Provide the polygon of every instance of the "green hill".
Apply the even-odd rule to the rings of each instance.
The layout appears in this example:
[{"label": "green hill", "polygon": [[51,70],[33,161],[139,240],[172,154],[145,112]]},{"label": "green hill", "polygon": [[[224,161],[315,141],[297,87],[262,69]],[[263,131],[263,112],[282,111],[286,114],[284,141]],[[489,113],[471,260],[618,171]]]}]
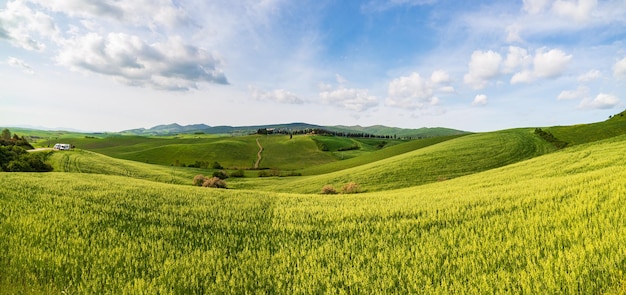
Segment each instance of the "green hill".
[{"label": "green hill", "polygon": [[[235,190],[219,190],[167,184],[111,175],[68,173],[0,173],[0,287],[1,293],[14,294],[158,293],[167,294],[211,293],[216,294],[285,293],[486,294],[520,293],[529,294],[619,294],[626,292],[626,222],[626,185],[625,136],[574,146],[528,160],[517,161],[541,152],[546,146],[532,138],[532,128],[460,137],[410,153],[402,158],[391,158],[383,165],[398,168],[425,163],[411,159],[439,160],[433,150],[447,150],[441,156],[472,169],[493,165],[483,159],[488,156],[504,159],[513,155],[516,163],[483,172],[410,188],[349,195],[323,196]],[[372,166],[355,174],[376,168]],[[449,158],[454,151],[459,157]]]},{"label": "green hill", "polygon": [[468,135],[452,139],[407,152],[339,171],[308,177],[269,182],[250,179],[238,180],[235,186],[285,192],[318,193],[324,185],[329,184],[339,188],[346,183],[355,182],[368,191],[377,191],[410,187],[439,181],[443,181],[495,168],[504,166],[551,152],[555,150],[553,146],[534,134],[532,129],[513,129],[487,133]]},{"label": "green hill", "polygon": [[52,165],[54,172],[65,172],[125,176],[125,177],[169,183],[188,185],[195,175],[205,173],[206,175],[206,170],[188,168],[170,167],[141,163],[134,161],[113,158],[100,154],[83,150],[76,150],[74,151],[59,151],[51,153],[47,158],[47,162]]},{"label": "green hill", "polygon": [[587,124],[581,124],[569,126],[556,126],[547,128],[543,128],[552,134],[558,139],[568,143],[570,145],[574,145],[592,142],[621,135],[626,133],[626,111],[625,111],[611,117],[611,118],[605,121]]}]

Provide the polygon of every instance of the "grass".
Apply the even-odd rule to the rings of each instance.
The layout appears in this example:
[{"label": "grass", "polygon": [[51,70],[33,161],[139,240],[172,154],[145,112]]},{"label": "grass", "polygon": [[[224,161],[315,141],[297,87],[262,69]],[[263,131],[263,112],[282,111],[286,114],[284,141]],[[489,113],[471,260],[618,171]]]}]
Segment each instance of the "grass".
[{"label": "grass", "polygon": [[551,152],[555,150],[553,146],[534,135],[533,129],[515,129],[481,134],[467,135],[438,143],[377,161],[338,171],[314,176],[268,182],[264,180],[247,179],[235,180],[233,187],[287,192],[310,193],[318,193],[324,185],[329,184],[338,187],[350,182],[357,182],[365,191],[380,191],[421,185],[434,182],[443,181],[507,165]]},{"label": "grass", "polygon": [[[131,178],[142,179],[166,183],[183,184],[191,184],[192,180],[195,175],[203,173],[207,174],[207,169],[199,169],[161,166],[142,163],[126,160],[113,158],[100,154],[83,150],[77,150],[73,151],[58,151],[50,153],[47,162],[52,165],[55,172],[63,172],[110,175],[123,176]],[[84,175],[84,177],[93,177]]]},{"label": "grass", "polygon": [[[626,292],[626,197],[626,162],[623,157],[626,135],[590,144],[584,144],[502,167],[445,181],[409,188],[351,195],[329,196],[234,190],[216,190],[160,183],[112,175],[65,173],[0,173],[0,271],[0,293],[160,293],[164,294],[199,293],[287,293],[291,294],[332,293],[364,293],[474,294],[478,293],[589,294]],[[539,152],[542,145],[532,142],[523,145],[512,138],[526,139],[526,129],[477,135],[466,136],[414,152],[405,161],[446,145],[461,151],[466,144],[499,143],[491,145],[489,155],[497,157],[511,148],[527,157]]]}]

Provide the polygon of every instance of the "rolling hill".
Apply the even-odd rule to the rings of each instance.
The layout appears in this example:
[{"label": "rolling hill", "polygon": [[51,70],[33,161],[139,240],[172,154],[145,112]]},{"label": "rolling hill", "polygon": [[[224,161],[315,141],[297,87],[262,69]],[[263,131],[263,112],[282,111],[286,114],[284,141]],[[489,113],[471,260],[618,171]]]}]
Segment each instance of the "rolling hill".
[{"label": "rolling hill", "polygon": [[[331,195],[283,193],[254,190],[218,190],[163,183],[119,175],[113,168],[122,162],[110,161],[109,175],[61,172],[45,173],[0,173],[0,250],[0,291],[7,293],[49,294],[54,293],[268,293],[384,293],[463,294],[467,293],[622,294],[626,291],[626,223],[626,186],[625,135],[573,146],[525,160],[552,146],[538,141],[530,128],[461,137],[387,159],[384,166],[400,170],[424,156],[434,160],[433,149],[449,160],[454,152],[468,153],[461,147],[471,144],[474,149],[487,143],[489,153],[470,153],[460,164],[469,165],[474,159],[482,164],[468,166],[460,172],[487,166],[481,156],[504,157],[520,153],[507,165],[443,181],[400,189],[367,192],[355,195]],[[390,182],[406,182],[403,174],[391,174],[385,179]],[[77,152],[86,161],[97,154]],[[347,177],[362,171],[341,170]],[[106,166],[108,158],[98,163]],[[91,165],[78,160],[78,165]]]},{"label": "rolling hill", "polygon": [[188,134],[198,133],[199,134],[232,134],[239,135],[254,134],[260,129],[268,129],[292,131],[323,129],[336,132],[355,133],[364,133],[379,136],[390,136],[416,138],[425,137],[431,137],[464,134],[469,132],[458,130],[438,127],[436,128],[429,128],[425,127],[417,129],[409,129],[390,127],[380,125],[367,127],[355,126],[323,126],[305,123],[272,124],[268,125],[246,126],[210,126],[203,124],[198,124],[182,126],[176,123],[166,125],[159,125],[148,129],[144,128],[133,129],[122,131],[119,134],[130,135],[165,135]]}]

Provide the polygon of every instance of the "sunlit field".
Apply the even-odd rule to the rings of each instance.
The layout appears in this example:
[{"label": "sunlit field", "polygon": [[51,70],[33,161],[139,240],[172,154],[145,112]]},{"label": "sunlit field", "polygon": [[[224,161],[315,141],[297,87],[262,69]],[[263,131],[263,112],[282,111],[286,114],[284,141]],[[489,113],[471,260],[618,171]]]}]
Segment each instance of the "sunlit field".
[{"label": "sunlit field", "polygon": [[172,293],[297,293],[423,293],[427,294],[478,293],[588,294],[624,292],[626,264],[626,187],[625,136],[577,146],[492,170],[416,187],[350,195],[291,194],[245,190],[220,190],[170,184],[121,176],[79,173],[0,173],[0,247],[5,254],[0,257],[0,285],[3,293]]}]

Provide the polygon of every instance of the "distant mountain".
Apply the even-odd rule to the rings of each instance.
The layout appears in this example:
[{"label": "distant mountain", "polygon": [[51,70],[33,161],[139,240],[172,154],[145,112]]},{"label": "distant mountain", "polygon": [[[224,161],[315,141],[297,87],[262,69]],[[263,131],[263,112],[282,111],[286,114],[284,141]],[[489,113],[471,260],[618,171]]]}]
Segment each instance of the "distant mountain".
[{"label": "distant mountain", "polygon": [[366,127],[358,126],[324,126],[305,123],[272,124],[268,125],[244,126],[210,126],[203,124],[185,125],[185,126],[174,123],[173,124],[159,125],[148,129],[142,128],[127,130],[119,132],[123,134],[142,135],[168,135],[198,133],[211,134],[248,134],[255,133],[260,129],[271,129],[278,130],[297,131],[311,129],[323,129],[340,133],[361,133],[382,136],[413,137],[411,138],[424,137],[430,137],[451,135],[464,134],[469,132],[459,130],[439,127],[431,128],[408,129],[378,125]]}]

